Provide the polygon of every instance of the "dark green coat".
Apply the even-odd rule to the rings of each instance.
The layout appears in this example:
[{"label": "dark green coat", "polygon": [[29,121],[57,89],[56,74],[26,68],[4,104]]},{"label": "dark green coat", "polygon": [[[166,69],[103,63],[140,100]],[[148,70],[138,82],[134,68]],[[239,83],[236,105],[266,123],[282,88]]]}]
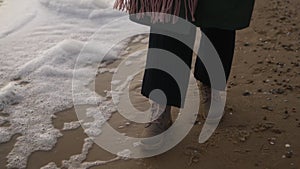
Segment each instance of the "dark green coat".
[{"label": "dark green coat", "polygon": [[[234,30],[242,29],[248,27],[250,23],[251,18],[254,5],[254,0],[198,0],[198,5],[195,14],[195,21],[191,21],[190,16],[188,20],[198,27],[215,28]],[[152,25],[149,17],[145,17],[142,19],[137,19],[135,15],[130,15],[130,19],[135,22],[146,25]],[[185,10],[184,5],[181,5],[180,16],[185,18]]]},{"label": "dark green coat", "polygon": [[240,29],[245,28],[249,26],[252,14],[254,4],[254,0],[199,0],[198,3],[197,9],[195,14],[196,20],[194,24],[199,27],[210,27],[226,29]]}]

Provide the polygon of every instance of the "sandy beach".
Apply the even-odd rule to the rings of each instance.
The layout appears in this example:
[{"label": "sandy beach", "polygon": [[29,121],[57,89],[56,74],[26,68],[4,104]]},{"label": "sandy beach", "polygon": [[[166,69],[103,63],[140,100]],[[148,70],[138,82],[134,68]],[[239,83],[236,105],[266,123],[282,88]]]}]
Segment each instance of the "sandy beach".
[{"label": "sandy beach", "polygon": [[[238,31],[237,35],[235,55],[232,72],[228,85],[227,101],[224,118],[211,138],[204,144],[198,144],[198,137],[203,125],[204,120],[199,117],[194,126],[185,139],[180,142],[176,147],[165,153],[154,157],[142,159],[120,159],[115,155],[104,150],[95,144],[88,144],[87,136],[82,128],[78,126],[70,130],[63,130],[64,124],[78,121],[74,107],[61,111],[56,112],[52,120],[53,127],[61,132],[62,136],[58,138],[53,148],[47,151],[36,151],[29,155],[26,168],[31,169],[42,168],[63,168],[69,165],[63,165],[61,161],[66,160],[75,164],[68,168],[79,168],[85,162],[106,161],[106,164],[92,164],[90,169],[161,169],[165,168],[184,169],[240,169],[300,169],[300,163],[300,78],[300,53],[300,1],[296,0],[272,0],[268,1],[256,1],[250,28]],[[120,132],[130,136],[139,137],[143,129],[143,125],[131,122],[115,112],[108,121],[110,125]],[[148,34],[137,37],[132,37],[129,41],[125,54],[115,61],[107,65],[106,69],[115,69],[129,54],[142,49],[147,49]],[[130,97],[136,108],[143,110],[149,108],[149,102],[140,95],[142,72],[132,79],[130,86]],[[107,72],[97,74],[95,87],[97,94],[104,96],[110,90],[113,72]],[[21,134],[16,134],[8,141],[0,144],[0,168],[7,168],[7,157]],[[0,128],[10,127],[9,121],[0,123]],[[69,160],[72,156],[82,154],[83,159]],[[0,110],[0,117],[9,116],[4,111]],[[173,109],[173,119],[179,110]],[[87,152],[83,151],[84,144],[88,145]]]}]

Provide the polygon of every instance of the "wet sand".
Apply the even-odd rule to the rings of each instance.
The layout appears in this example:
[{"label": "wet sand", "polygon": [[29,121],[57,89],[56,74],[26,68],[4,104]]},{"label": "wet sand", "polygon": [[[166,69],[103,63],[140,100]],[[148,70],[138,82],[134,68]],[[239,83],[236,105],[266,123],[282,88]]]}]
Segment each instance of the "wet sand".
[{"label": "wet sand", "polygon": [[[206,144],[197,143],[202,124],[196,124],[185,139],[170,151],[156,157],[134,160],[118,160],[105,165],[92,167],[94,169],[119,169],[123,168],[138,169],[183,168],[194,169],[198,168],[209,169],[233,169],[240,168],[251,169],[256,168],[283,169],[287,168],[296,169],[300,168],[300,117],[299,113],[300,87],[300,70],[299,65],[300,57],[299,53],[300,47],[300,2],[296,0],[283,1],[273,0],[269,1],[257,1],[251,27],[238,32],[236,44],[236,50],[232,73],[229,83],[227,104],[224,119],[214,134]],[[63,135],[52,150],[47,152],[36,152],[31,155],[28,162],[28,168],[33,169],[42,167],[50,162],[55,162],[59,168],[62,160],[67,160],[73,155],[80,154],[86,137],[81,127],[73,130],[61,131]],[[138,137],[142,131],[143,126],[135,123],[125,124],[128,120],[124,119],[117,111],[108,122],[117,130],[128,135]],[[146,99],[142,98],[139,93],[142,74],[138,74],[131,83],[131,97],[134,104],[141,109],[146,109],[149,105]],[[108,160],[117,157],[94,144],[89,151],[85,161]],[[57,118],[53,119],[54,128],[63,129],[63,123],[78,120],[73,108],[58,113]],[[106,73],[97,75],[96,84],[96,92],[104,96],[104,90],[110,90],[110,84],[113,73]],[[13,146],[17,137],[16,135],[11,141],[0,145],[1,156],[0,168],[5,168],[5,157]],[[148,47],[147,45],[132,41],[129,45],[132,51]],[[117,66],[122,60],[118,60],[108,66],[112,68]],[[172,114],[176,117],[176,109]]]}]

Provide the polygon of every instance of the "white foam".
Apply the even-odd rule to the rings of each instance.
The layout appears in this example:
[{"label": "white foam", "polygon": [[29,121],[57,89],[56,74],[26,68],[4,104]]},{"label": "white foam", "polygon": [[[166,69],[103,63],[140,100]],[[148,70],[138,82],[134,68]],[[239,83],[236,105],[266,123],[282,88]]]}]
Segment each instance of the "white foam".
[{"label": "white foam", "polygon": [[22,16],[23,17],[18,18],[13,21],[12,21],[7,25],[5,26],[7,27],[1,28],[0,35],[0,39],[5,37],[9,35],[10,34],[15,32],[23,27],[36,17],[36,11],[32,12],[34,13],[29,13]]},{"label": "white foam", "polygon": [[126,66],[130,66],[132,63],[132,61],[126,61],[125,64]]},{"label": "white foam", "polygon": [[1,117],[0,115],[0,125],[4,124],[6,120],[6,118],[5,117]]},{"label": "white foam", "polygon": [[47,7],[48,8],[56,11],[60,13],[65,13],[82,16],[89,16],[94,10],[105,9],[111,7],[112,1],[106,0],[100,0],[102,1],[96,0],[40,0],[40,3]]},{"label": "white foam", "polygon": [[139,35],[133,39],[132,42],[132,43],[136,43],[141,41],[141,39],[145,38],[141,35]]},{"label": "white foam", "polygon": [[141,142],[135,142],[134,144],[133,142],[133,147],[136,147],[141,146]]},{"label": "white foam", "polygon": [[[64,110],[73,106],[72,89],[72,81],[74,66],[80,53],[85,58],[84,62],[80,63],[82,67],[76,71],[84,80],[87,76],[85,72],[94,71],[90,65],[98,60],[99,56],[103,56],[101,49],[110,45],[104,46],[105,42],[109,42],[113,39],[129,31],[135,31],[128,27],[121,27],[115,26],[102,33],[100,37],[95,37],[95,43],[85,46],[90,37],[104,25],[123,14],[112,10],[112,0],[29,0],[25,1],[15,0],[7,0],[4,6],[0,6],[0,46],[0,104],[4,106],[4,110],[9,116],[0,118],[0,124],[6,121],[11,125],[4,127],[0,127],[0,143],[9,141],[13,135],[20,134],[13,148],[7,157],[7,168],[26,168],[28,157],[35,151],[44,151],[52,149],[58,138],[62,136],[60,130],[53,127],[52,120],[55,113]],[[95,94],[88,86],[93,79],[89,78],[85,81],[76,80],[88,87],[79,94],[86,96],[82,103],[100,104],[102,116],[94,117],[94,121],[84,124],[90,127],[87,131],[97,135],[102,134],[99,129],[115,110],[112,103],[105,99],[110,97],[110,91],[105,98]],[[72,157],[64,162],[65,166],[76,168],[75,166],[83,167],[106,163],[99,161],[88,163],[82,161],[86,155],[92,140],[87,140],[81,155]],[[104,61],[119,59],[119,51],[127,42],[124,43],[104,57]],[[78,122],[65,123],[64,130],[71,129],[79,126]],[[56,168],[55,164],[51,163],[45,167]],[[122,20],[122,25],[127,25],[128,20]],[[108,72],[115,72],[117,69],[107,69]],[[81,47],[85,47],[86,52],[82,53]],[[105,64],[99,66],[105,68]]]},{"label": "white foam", "polygon": [[141,40],[141,43],[146,44],[148,44],[149,40],[149,38],[143,38],[145,39]]},{"label": "white foam", "polygon": [[71,130],[79,128],[81,126],[80,122],[81,124],[81,121],[72,121],[74,122],[64,123],[63,129],[62,130],[66,131],[67,130]]},{"label": "white foam", "polygon": [[[90,168],[94,166],[104,165],[108,163],[116,161],[120,159],[119,157],[114,158],[110,160],[104,161],[99,161],[101,160],[90,162],[82,162],[86,159],[89,149],[92,147],[93,143],[93,139],[91,138],[86,138],[82,150],[81,154],[79,154],[71,156],[69,160],[66,160],[62,161],[62,168],[72,168],[83,169]],[[46,166],[49,166],[54,165],[50,163]]]},{"label": "white foam", "polygon": [[[0,128],[0,142],[7,142],[14,134],[19,133],[22,135],[18,139],[16,144],[8,156],[8,167],[25,168],[28,156],[33,152],[37,150],[51,150],[57,141],[57,138],[61,136],[59,130],[53,128],[51,120],[53,113],[57,112],[72,106],[72,94],[71,90],[73,73],[73,69],[78,55],[83,45],[83,42],[72,40],[64,40],[46,51],[39,56],[19,67],[14,76],[15,79],[26,79],[29,83],[24,86],[18,85],[18,82],[11,82],[1,89],[0,96],[1,102],[3,102],[10,111],[10,115],[7,119],[12,125],[6,128]],[[97,122],[93,123],[91,128],[87,130],[87,133],[97,136],[102,132],[100,128],[103,121]],[[89,65],[89,62],[93,62],[99,52],[94,48],[88,48],[89,54],[85,64]],[[77,71],[82,71],[82,77],[89,69],[87,67]],[[98,103],[103,99],[99,95],[96,99]],[[89,100],[87,96],[87,103],[91,103],[95,98]],[[69,129],[76,126],[72,126],[64,127]],[[109,56],[103,59],[111,59]],[[88,87],[85,92],[89,93]],[[84,83],[89,84],[90,80]]]},{"label": "white foam", "polygon": [[86,112],[86,117],[89,117],[93,118],[93,121],[89,122],[83,122],[83,125],[85,129],[85,133],[89,135],[91,137],[96,137],[100,135],[102,131],[101,128],[104,124],[111,116],[112,113],[116,111],[116,109],[111,101],[104,101],[103,103],[102,101],[101,107],[92,108],[88,108]]},{"label": "white foam", "polygon": [[125,159],[125,160],[130,158],[130,155],[133,153],[128,149],[126,149],[122,151],[117,153],[117,155],[123,159]]},{"label": "white foam", "polygon": [[43,169],[61,169],[59,168],[58,168],[54,162],[50,162],[50,163],[40,168]]},{"label": "white foam", "polygon": [[115,80],[110,83],[113,85],[117,85],[122,81],[118,80]]},{"label": "white foam", "polygon": [[17,87],[15,83],[13,82],[11,82],[9,83],[0,90],[0,103],[3,105],[14,105],[19,103],[22,99],[22,97],[20,95],[16,94],[16,89]]}]

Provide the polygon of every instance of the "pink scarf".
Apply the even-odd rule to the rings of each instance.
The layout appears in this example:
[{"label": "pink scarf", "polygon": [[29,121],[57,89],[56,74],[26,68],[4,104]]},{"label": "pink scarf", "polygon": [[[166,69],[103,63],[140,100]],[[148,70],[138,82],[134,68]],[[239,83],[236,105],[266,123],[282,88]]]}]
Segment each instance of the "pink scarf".
[{"label": "pink scarf", "polygon": [[[124,10],[130,14],[137,14],[136,16],[138,19],[143,18],[145,14],[151,17],[151,22],[153,23],[160,22],[164,23],[166,22],[170,22],[171,18],[171,15],[179,16],[181,4],[182,2],[183,1],[185,9],[185,18],[188,19],[189,14],[191,17],[192,21],[196,21],[194,16],[197,5],[198,0],[115,0],[114,9],[116,9],[124,11]],[[174,24],[177,20],[177,17],[173,17],[172,23],[173,22]]]}]

